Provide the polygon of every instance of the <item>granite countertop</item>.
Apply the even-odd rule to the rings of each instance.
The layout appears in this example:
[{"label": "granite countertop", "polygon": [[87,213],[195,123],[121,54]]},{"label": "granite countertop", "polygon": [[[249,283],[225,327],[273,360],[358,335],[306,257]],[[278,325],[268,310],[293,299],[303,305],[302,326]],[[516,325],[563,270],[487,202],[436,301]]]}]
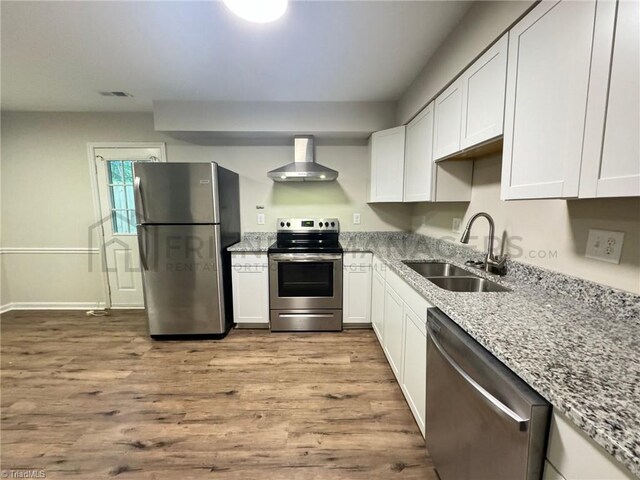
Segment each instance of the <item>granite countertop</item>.
[{"label": "granite countertop", "polygon": [[[371,252],[427,300],[440,309],[468,333],[632,472],[640,478],[640,296],[513,261],[508,262],[508,276],[499,279],[474,269],[472,273],[488,278],[510,288],[511,292],[458,293],[441,289],[405,265],[402,261],[413,260],[423,261],[444,260],[467,269],[463,262],[471,258],[478,259],[482,253],[464,246],[415,234],[388,232],[353,232],[341,234],[340,240],[346,252]],[[274,239],[274,234],[247,234],[242,242],[229,249],[235,252],[265,252]]]}]

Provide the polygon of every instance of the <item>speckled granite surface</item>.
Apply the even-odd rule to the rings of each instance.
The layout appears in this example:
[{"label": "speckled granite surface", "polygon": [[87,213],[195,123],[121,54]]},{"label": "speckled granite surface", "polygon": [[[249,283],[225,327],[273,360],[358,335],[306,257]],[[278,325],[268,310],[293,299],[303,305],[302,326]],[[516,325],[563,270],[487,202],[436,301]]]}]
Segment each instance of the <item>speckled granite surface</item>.
[{"label": "speckled granite surface", "polygon": [[[340,240],[346,252],[372,252],[428,301],[439,308],[501,361],[517,374],[636,475],[640,478],[640,297],[590,282],[512,261],[507,276],[497,281],[513,291],[500,293],[456,293],[441,289],[403,264],[401,260],[445,260],[465,268],[464,261],[470,258],[481,258],[482,254],[465,246],[415,234],[380,232],[347,232],[341,234]],[[250,234],[229,250],[251,252],[265,251],[274,240],[274,234]],[[474,270],[474,274],[497,280],[493,276]]]}]

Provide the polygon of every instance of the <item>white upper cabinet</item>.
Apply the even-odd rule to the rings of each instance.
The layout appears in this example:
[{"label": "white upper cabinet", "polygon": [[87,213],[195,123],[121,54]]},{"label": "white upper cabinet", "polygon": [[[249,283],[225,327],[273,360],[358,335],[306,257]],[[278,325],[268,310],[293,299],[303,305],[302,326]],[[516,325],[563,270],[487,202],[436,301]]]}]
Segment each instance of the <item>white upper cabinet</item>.
[{"label": "white upper cabinet", "polygon": [[462,78],[459,78],[452,84],[435,99],[434,130],[434,161],[458,152],[461,148],[462,108]]},{"label": "white upper cabinet", "polygon": [[582,157],[595,20],[596,16],[596,1],[543,1],[509,31],[509,40],[502,172],[502,199],[577,197]]},{"label": "white upper cabinet", "polygon": [[433,149],[433,132],[434,106],[433,101],[417,115],[406,127],[405,165],[404,176],[404,202],[430,201],[433,199],[434,174]]},{"label": "white upper cabinet", "polygon": [[404,165],[405,143],[405,127],[401,126],[381,131],[375,132],[371,135],[369,144],[371,160],[371,172],[369,198],[369,202],[403,202]]},{"label": "white upper cabinet", "polygon": [[506,79],[508,37],[506,33],[470,67],[462,74],[462,121],[461,148],[466,149],[500,136],[503,132]]},{"label": "white upper cabinet", "polygon": [[[604,11],[599,3],[598,21],[604,27],[596,30],[602,38],[594,41],[605,53],[596,57],[605,59],[592,67],[598,69],[593,72],[590,93],[590,108],[586,136],[579,194],[580,198],[599,197],[640,196],[640,143],[637,136],[640,131],[640,2],[627,0],[618,1],[614,35],[608,35],[614,16],[614,2],[606,2]],[[605,55],[612,51],[612,56]]]}]

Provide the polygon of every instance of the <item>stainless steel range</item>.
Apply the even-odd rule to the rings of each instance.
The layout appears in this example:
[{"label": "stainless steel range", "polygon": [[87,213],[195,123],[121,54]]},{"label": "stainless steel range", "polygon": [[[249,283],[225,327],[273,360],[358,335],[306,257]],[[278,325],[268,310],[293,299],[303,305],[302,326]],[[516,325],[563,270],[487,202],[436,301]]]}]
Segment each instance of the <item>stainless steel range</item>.
[{"label": "stainless steel range", "polygon": [[270,303],[270,326],[272,331],[342,331],[342,280],[343,250],[339,242],[339,220],[334,218],[298,219],[278,219],[277,240],[268,250],[269,261]]}]

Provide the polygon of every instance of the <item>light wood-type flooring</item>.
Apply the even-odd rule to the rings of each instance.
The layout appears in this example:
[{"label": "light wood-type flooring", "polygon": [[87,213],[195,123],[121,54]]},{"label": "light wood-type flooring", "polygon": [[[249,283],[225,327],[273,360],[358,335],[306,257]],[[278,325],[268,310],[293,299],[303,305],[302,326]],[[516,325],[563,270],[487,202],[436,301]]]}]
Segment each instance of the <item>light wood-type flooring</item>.
[{"label": "light wood-type flooring", "polygon": [[153,341],[146,336],[144,315],[139,311],[127,311],[100,318],[85,316],[84,312],[11,312],[1,316],[1,467],[6,475],[9,469],[43,469],[47,478],[188,479],[410,479],[433,480],[437,478],[418,429],[372,330],[353,330],[340,333],[282,334],[259,330],[235,330],[223,341]]}]

